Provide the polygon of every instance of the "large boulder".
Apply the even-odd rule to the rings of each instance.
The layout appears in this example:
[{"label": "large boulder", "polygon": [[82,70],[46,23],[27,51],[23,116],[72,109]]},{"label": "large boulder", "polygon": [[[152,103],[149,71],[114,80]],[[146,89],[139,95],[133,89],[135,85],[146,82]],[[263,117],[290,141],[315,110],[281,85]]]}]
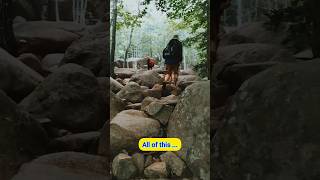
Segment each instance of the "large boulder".
[{"label": "large boulder", "polygon": [[[40,22],[30,22],[14,24],[14,28],[15,36],[19,44],[19,53],[31,53],[42,56],[52,53],[64,53],[71,43],[80,37],[79,35],[75,33],[68,29],[68,27],[73,25],[66,24],[64,29],[64,24],[60,25],[54,25],[53,22],[44,22],[38,21]],[[78,26],[75,24],[76,28]]]},{"label": "large boulder", "polygon": [[290,64],[284,64],[274,67],[259,74],[253,77],[244,83],[234,97],[232,102],[225,115],[224,119],[225,123],[222,129],[218,130],[215,141],[213,142],[215,151],[213,171],[214,179],[234,180],[235,179],[244,180],[251,176],[254,179],[266,180],[301,179],[317,179],[320,175],[320,136],[319,131],[320,127],[320,123],[319,119],[320,115],[319,107],[320,97],[320,81],[317,77],[320,73],[320,63],[317,59],[313,61]]},{"label": "large boulder", "polygon": [[210,82],[208,81],[201,82],[195,83],[186,88],[182,94],[170,118],[167,130],[167,137],[179,137],[182,142],[182,149],[179,151],[177,153],[180,158],[185,161],[187,165],[191,170],[194,176],[203,179],[210,179],[210,110]]},{"label": "large boulder", "polygon": [[33,91],[37,85],[41,83],[42,80],[43,82],[43,77],[39,74],[18,60],[2,49],[0,47],[0,88],[4,91],[12,98],[16,101],[19,101]]},{"label": "large boulder", "polygon": [[54,72],[57,68],[58,70],[59,65],[62,60],[64,56],[64,54],[62,53],[57,53],[55,54],[49,54],[44,57],[41,61],[41,64],[42,68],[50,72]]},{"label": "large boulder", "polygon": [[88,180],[92,179],[97,180],[111,180],[109,170],[109,163],[108,159],[100,156],[96,156],[83,153],[71,152],[63,152],[59,153],[55,153],[42,156],[36,159],[29,163],[23,165],[20,170],[18,174],[14,176],[12,180],[36,180],[34,179],[51,180],[67,179],[70,180]]},{"label": "large boulder", "polygon": [[117,96],[121,98],[121,99],[125,99],[133,103],[138,103],[142,101],[143,99],[143,92],[141,87],[137,83],[133,82],[129,82],[128,84],[117,93]]},{"label": "large boulder", "polygon": [[275,45],[265,44],[252,43],[250,44],[241,44],[222,47],[218,48],[218,61],[216,62],[213,70],[215,78],[219,78],[218,76],[223,72],[226,67],[236,64],[255,63],[267,62],[271,61],[278,62],[295,62],[296,60],[290,52]]},{"label": "large boulder", "polygon": [[73,63],[78,64],[91,70],[96,76],[99,75],[101,70],[103,70],[103,66],[107,61],[107,33],[103,32],[101,33],[91,33],[87,35],[84,36],[78,40],[73,43],[72,44],[66,51],[65,55],[61,63],[60,62],[61,65],[69,63]]},{"label": "large boulder", "polygon": [[129,151],[138,149],[137,145],[139,140],[144,137],[158,137],[160,134],[160,123],[156,120],[149,118],[144,112],[136,110],[125,110],[116,115],[112,120],[110,124],[110,142],[112,153],[115,154],[119,152],[124,149]]},{"label": "large boulder", "polygon": [[91,72],[87,69],[75,64],[68,64],[61,67],[55,72],[50,75],[28,96],[18,105],[29,112],[34,116],[40,118],[49,118],[53,122],[55,126],[75,132],[80,132],[94,130],[101,128],[107,116],[106,114],[105,99],[102,94],[97,80]]},{"label": "large boulder", "polygon": [[148,70],[150,71],[145,71],[135,74],[131,77],[131,81],[132,81],[136,82],[142,86],[147,86],[147,87],[151,88],[156,84],[160,84],[162,83],[162,79],[158,73],[154,70]]},{"label": "large boulder", "polygon": [[4,92],[0,90],[0,145],[0,179],[5,180],[9,180],[16,172],[21,164],[32,159],[34,157],[45,153],[45,147],[47,143],[47,136],[44,130],[39,123],[30,117],[27,113],[20,111],[17,107],[16,103],[9,98]]}]

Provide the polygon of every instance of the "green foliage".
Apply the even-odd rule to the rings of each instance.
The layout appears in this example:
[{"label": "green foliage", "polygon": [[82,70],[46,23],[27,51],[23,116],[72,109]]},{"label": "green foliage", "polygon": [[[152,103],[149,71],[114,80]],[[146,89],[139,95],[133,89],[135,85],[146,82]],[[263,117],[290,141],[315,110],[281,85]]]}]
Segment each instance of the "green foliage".
[{"label": "green foliage", "polygon": [[197,64],[193,66],[195,67],[193,69],[197,72],[199,76],[203,78],[208,76],[208,67],[207,69],[208,65],[208,62],[206,61],[201,61]]},{"label": "green foliage", "polygon": [[[125,10],[124,7],[123,3],[119,4],[117,8],[118,10],[117,14],[118,16],[117,26],[117,30],[119,30],[123,28],[129,28],[140,27],[142,23],[142,18],[146,15],[147,11],[147,6],[143,7],[143,9],[142,10],[138,9],[138,13],[136,14],[134,14]],[[140,6],[139,7],[140,9]]]}]

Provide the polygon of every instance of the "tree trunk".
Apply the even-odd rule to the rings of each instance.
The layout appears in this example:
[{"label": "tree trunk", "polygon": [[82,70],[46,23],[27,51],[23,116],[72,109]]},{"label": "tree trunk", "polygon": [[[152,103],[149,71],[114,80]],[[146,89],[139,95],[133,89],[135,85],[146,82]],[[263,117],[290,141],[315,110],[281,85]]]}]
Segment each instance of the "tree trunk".
[{"label": "tree trunk", "polygon": [[76,0],[71,1],[73,2],[73,6],[72,4],[73,10],[72,9],[73,16],[73,20],[75,23],[76,17],[76,1],[75,3]]},{"label": "tree trunk", "polygon": [[110,59],[111,57],[110,62],[110,64],[111,76],[114,77],[114,69],[115,55],[116,39],[116,32],[117,16],[117,8],[118,0],[114,0],[113,3],[113,12],[112,27],[111,48]]},{"label": "tree trunk", "polygon": [[253,20],[256,21],[257,21],[258,17],[257,19],[258,15],[258,0],[254,0],[254,15]]},{"label": "tree trunk", "polygon": [[13,30],[13,25],[12,4],[12,0],[0,0],[0,47],[4,49],[13,55],[17,56],[17,46],[16,41]]},{"label": "tree trunk", "polygon": [[55,9],[56,21],[60,21],[59,8],[59,0],[55,0]]},{"label": "tree trunk", "polygon": [[241,13],[243,13],[242,4],[242,0],[237,0],[237,25],[238,27],[242,25],[243,14]]},{"label": "tree trunk", "polygon": [[85,21],[86,17],[85,19],[86,15],[87,5],[87,0],[82,0],[81,16],[81,22],[80,23],[84,25],[85,25]]},{"label": "tree trunk", "polygon": [[183,64],[184,62],[183,68],[184,66],[184,70],[188,70],[187,69],[186,56],[184,54],[183,62],[184,60]]},{"label": "tree trunk", "polygon": [[128,53],[130,49],[132,42],[132,38],[134,29],[132,26],[130,33],[129,42],[125,52],[124,63],[124,67],[127,68],[127,63]]}]

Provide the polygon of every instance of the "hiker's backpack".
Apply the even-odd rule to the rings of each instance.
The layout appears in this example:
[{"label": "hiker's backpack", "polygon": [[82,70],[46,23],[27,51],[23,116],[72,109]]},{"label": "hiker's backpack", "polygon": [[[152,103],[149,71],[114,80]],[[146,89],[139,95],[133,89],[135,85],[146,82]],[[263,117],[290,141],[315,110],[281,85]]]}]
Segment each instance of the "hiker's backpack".
[{"label": "hiker's backpack", "polygon": [[163,58],[165,59],[176,58],[177,51],[179,51],[179,47],[178,47],[179,45],[177,41],[175,40],[171,40],[168,44],[166,48],[163,51]]}]

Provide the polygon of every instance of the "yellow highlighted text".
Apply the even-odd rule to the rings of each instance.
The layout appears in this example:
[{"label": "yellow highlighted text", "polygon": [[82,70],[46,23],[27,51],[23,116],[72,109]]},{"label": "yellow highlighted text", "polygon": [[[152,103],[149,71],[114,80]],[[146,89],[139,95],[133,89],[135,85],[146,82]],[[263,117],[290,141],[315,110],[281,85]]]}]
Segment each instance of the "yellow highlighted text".
[{"label": "yellow highlighted text", "polygon": [[142,151],[178,151],[181,149],[182,145],[181,140],[178,138],[141,138],[139,142],[139,149]]}]

